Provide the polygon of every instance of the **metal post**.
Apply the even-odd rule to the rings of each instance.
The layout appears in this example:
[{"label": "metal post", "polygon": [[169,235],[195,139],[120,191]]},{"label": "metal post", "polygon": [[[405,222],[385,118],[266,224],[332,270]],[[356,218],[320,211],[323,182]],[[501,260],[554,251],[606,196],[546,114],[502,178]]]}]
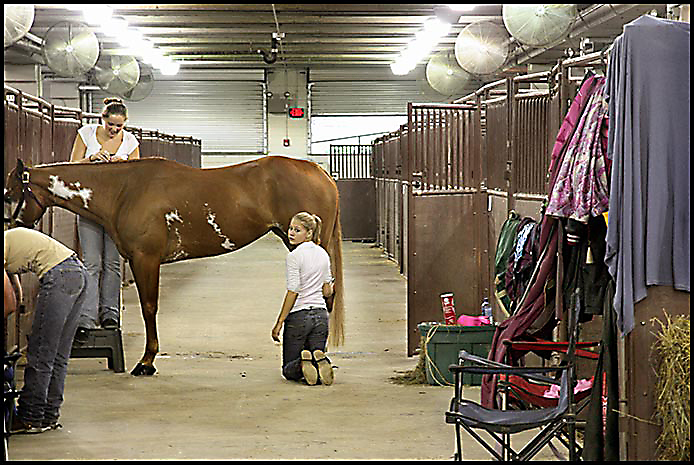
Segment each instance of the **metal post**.
[{"label": "metal post", "polygon": [[506,78],[507,96],[507,140],[506,142],[507,154],[506,158],[507,162],[506,174],[508,202],[507,213],[515,209],[515,199],[514,195],[516,191],[517,181],[515,174],[516,157],[514,140],[516,133],[515,83],[512,77]]}]

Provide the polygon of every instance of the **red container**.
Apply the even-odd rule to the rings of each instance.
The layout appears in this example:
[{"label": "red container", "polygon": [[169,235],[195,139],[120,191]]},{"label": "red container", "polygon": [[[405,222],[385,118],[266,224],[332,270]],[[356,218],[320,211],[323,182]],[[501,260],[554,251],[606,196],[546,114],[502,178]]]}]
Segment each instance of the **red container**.
[{"label": "red container", "polygon": [[456,315],[455,310],[454,297],[453,293],[444,293],[440,295],[444,317],[445,325],[456,325]]}]

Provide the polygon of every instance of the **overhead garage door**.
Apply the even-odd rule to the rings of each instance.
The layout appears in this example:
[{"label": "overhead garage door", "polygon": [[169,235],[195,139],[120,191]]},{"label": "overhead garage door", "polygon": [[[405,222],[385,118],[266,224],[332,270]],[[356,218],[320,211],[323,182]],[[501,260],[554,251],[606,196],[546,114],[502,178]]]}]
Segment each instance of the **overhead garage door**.
[{"label": "overhead garage door", "polygon": [[436,101],[436,97],[431,93],[425,94],[423,85],[418,80],[414,73],[410,76],[396,76],[391,73],[389,68],[381,71],[371,71],[355,69],[314,69],[310,71],[309,79],[311,83],[311,115],[316,116],[344,114],[376,114],[407,115],[407,102],[429,102]]},{"label": "overhead garage door", "polygon": [[[186,70],[174,76],[157,76],[152,93],[146,99],[136,102],[125,102],[128,108],[130,125],[180,136],[191,136],[201,140],[203,154],[247,153],[264,153],[266,144],[264,114],[264,70],[236,70],[232,71]],[[103,107],[103,99],[109,95],[97,91],[94,95],[94,112],[100,112]]]}]

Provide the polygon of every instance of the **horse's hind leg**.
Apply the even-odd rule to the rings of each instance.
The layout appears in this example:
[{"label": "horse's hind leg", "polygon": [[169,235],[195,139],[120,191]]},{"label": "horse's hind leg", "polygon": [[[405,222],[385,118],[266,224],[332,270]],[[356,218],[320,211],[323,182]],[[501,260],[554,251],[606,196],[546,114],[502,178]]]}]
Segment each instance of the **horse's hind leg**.
[{"label": "horse's hind leg", "polygon": [[156,322],[156,315],[158,307],[158,295],[160,263],[157,259],[145,256],[139,257],[132,257],[131,266],[138,290],[142,312],[145,324],[146,336],[145,352],[141,360],[130,373],[135,376],[146,375],[152,375],[157,371],[153,363],[156,355],[159,349]]}]

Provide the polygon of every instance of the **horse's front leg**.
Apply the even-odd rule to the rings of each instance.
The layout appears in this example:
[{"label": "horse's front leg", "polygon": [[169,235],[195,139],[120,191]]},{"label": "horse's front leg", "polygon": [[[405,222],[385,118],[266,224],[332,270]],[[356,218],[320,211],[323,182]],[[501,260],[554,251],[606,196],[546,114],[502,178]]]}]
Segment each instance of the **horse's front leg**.
[{"label": "horse's front leg", "polygon": [[160,263],[158,258],[147,256],[134,256],[131,262],[131,268],[137,285],[143,317],[145,322],[146,338],[145,351],[141,360],[130,373],[135,376],[146,375],[153,375],[156,371],[154,364],[155,357],[159,350],[158,338],[156,324],[156,317],[158,306],[158,294],[160,267]]}]

